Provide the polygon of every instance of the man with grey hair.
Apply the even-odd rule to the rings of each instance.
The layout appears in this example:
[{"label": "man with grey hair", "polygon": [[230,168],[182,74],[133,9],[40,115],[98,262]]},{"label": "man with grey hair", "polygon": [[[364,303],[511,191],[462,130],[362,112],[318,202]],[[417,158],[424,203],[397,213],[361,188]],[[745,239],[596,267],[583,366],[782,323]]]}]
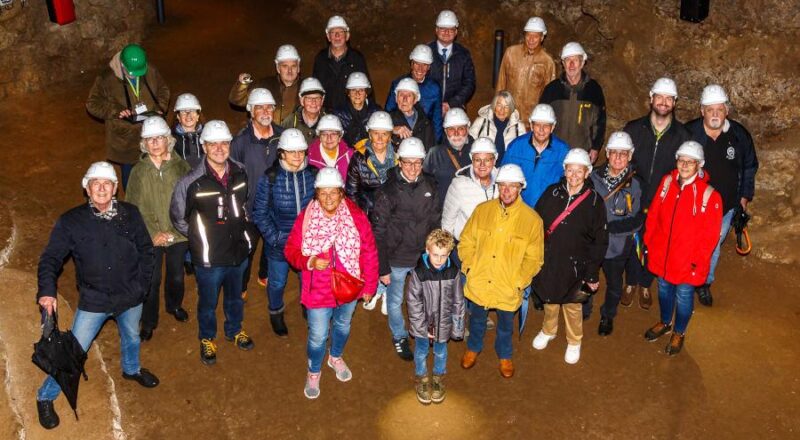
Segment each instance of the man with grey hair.
[{"label": "man with grey hair", "polygon": [[249,95],[253,89],[262,88],[270,91],[275,101],[274,117],[275,121],[281,121],[295,110],[299,103],[298,93],[301,76],[300,71],[301,58],[297,50],[294,46],[287,44],[279,47],[276,53],[275,60],[276,75],[267,76],[254,81],[250,73],[241,73],[231,88],[229,95],[229,102],[234,106],[240,108],[246,107],[246,103]]}]

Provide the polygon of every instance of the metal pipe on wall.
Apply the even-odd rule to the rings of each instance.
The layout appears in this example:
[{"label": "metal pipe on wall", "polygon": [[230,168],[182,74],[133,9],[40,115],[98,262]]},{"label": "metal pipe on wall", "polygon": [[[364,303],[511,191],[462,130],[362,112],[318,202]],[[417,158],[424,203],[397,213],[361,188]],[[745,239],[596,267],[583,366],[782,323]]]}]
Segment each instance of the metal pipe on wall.
[{"label": "metal pipe on wall", "polygon": [[499,71],[502,60],[504,49],[504,30],[495,30],[495,36],[494,49],[493,64],[492,87],[495,88],[498,80]]}]

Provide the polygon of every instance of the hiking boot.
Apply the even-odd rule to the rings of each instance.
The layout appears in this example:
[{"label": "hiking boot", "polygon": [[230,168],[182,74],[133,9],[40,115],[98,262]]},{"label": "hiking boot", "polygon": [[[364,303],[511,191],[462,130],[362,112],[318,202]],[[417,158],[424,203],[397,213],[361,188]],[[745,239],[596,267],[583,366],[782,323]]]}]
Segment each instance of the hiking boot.
[{"label": "hiking boot", "polygon": [[623,291],[620,300],[620,304],[625,307],[629,307],[632,305],[634,294],[639,287],[637,286],[628,285]]},{"label": "hiking boot", "polygon": [[419,376],[416,378],[415,385],[416,396],[419,402],[425,405],[430,404],[432,400],[431,395],[431,386],[430,379],[427,375],[425,376]]},{"label": "hiking boot", "polygon": [[671,325],[662,323],[660,320],[659,322],[649,329],[648,329],[644,335],[645,339],[651,342],[666,334],[671,332]]},{"label": "hiking boot", "polygon": [[38,401],[37,399],[37,409],[39,422],[42,427],[49,430],[59,426],[60,420],[54,408],[53,400],[44,400]]},{"label": "hiking boot", "polygon": [[281,337],[288,337],[288,329],[285,323],[284,316],[284,312],[274,313],[270,312],[270,322],[273,332],[277,335]]},{"label": "hiking boot", "polygon": [[224,337],[229,341],[233,341],[236,346],[240,349],[246,351],[250,350],[254,347],[254,343],[252,339],[243,331],[245,330],[240,330],[237,334],[232,337]]},{"label": "hiking boot", "polygon": [[665,352],[670,356],[674,356],[678,354],[682,349],[685,337],[685,334],[680,334],[674,331],[669,342],[665,348]]},{"label": "hiking boot", "polygon": [[462,358],[461,363],[462,368],[466,369],[470,369],[475,365],[477,357],[479,353],[473,351],[467,350]]},{"label": "hiking boot", "polygon": [[309,373],[307,374],[307,378],[304,389],[304,394],[306,398],[311,399],[315,399],[319,397],[320,393],[320,383],[321,373]]},{"label": "hiking boot", "polygon": [[258,284],[263,287],[266,287],[268,282],[268,280],[265,276],[264,278],[259,277],[258,280]]},{"label": "hiking boot", "polygon": [[598,334],[601,336],[606,336],[610,335],[613,331],[613,319],[611,318],[601,317],[598,329]]},{"label": "hiking boot", "polygon": [[638,299],[639,307],[644,310],[649,310],[652,304],[652,296],[648,288],[644,287],[638,287],[639,294]]},{"label": "hiking boot", "polygon": [[148,388],[154,388],[160,383],[158,378],[148,370],[144,368],[141,368],[138,374],[130,375],[123,372],[123,378],[129,380],[134,380],[142,386]]},{"label": "hiking boot", "polygon": [[551,340],[555,339],[556,335],[547,335],[540,331],[534,339],[532,343],[533,348],[538,350],[542,350],[546,348],[548,344]]},{"label": "hiking boot", "polygon": [[564,358],[566,363],[571,364],[575,364],[579,361],[580,357],[581,344],[572,345],[568,344],[566,349]]},{"label": "hiking boot", "polygon": [[499,370],[502,377],[507,379],[512,377],[514,373],[514,368],[513,363],[511,359],[500,359],[499,364]]},{"label": "hiking boot", "polygon": [[169,314],[173,315],[176,320],[180,322],[186,322],[189,320],[189,316],[185,309],[181,307],[180,307],[176,309],[168,312]]},{"label": "hiking boot", "polygon": [[212,365],[216,363],[216,354],[217,348],[212,339],[201,339],[201,343],[200,354],[201,362],[206,365]]},{"label": "hiking boot", "polygon": [[696,295],[697,293],[699,303],[707,307],[711,307],[713,303],[713,298],[711,293],[709,284],[705,284],[700,286],[695,289]]},{"label": "hiking boot", "polygon": [[395,350],[398,355],[402,360],[409,361],[413,360],[413,354],[410,348],[408,338],[393,339],[393,343]]},{"label": "hiking boot", "polygon": [[443,382],[443,375],[433,375],[432,380],[432,388],[430,396],[432,403],[440,403],[444,400],[446,395],[446,391],[445,386]]},{"label": "hiking boot", "polygon": [[336,377],[339,381],[344,382],[350,381],[352,378],[352,373],[345,362],[341,357],[336,358],[329,355],[327,362],[328,366],[335,370]]},{"label": "hiking boot", "polygon": [[493,320],[488,316],[487,315],[486,328],[488,330],[494,330],[495,328],[495,324]]}]

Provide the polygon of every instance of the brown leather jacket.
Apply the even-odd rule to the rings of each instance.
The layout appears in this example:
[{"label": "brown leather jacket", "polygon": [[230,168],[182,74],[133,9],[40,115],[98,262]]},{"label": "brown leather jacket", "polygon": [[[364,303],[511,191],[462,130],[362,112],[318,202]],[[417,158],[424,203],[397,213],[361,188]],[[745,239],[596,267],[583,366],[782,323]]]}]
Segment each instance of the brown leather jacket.
[{"label": "brown leather jacket", "polygon": [[287,87],[280,81],[278,75],[266,77],[256,80],[249,84],[243,84],[237,80],[232,86],[229,95],[229,102],[234,106],[241,108],[245,108],[250,91],[255,88],[266,88],[271,92],[276,102],[276,108],[273,116],[273,120],[278,122],[282,121],[292,113],[299,104],[299,99],[298,95],[301,80],[300,76],[291,86]]},{"label": "brown leather jacket", "polygon": [[537,103],[544,88],[549,82],[556,78],[556,68],[554,60],[545,49],[541,47],[533,54],[528,54],[524,44],[517,44],[507,48],[502,61],[497,82],[496,91],[507,90],[511,93],[516,103],[516,107],[519,112],[521,120],[526,121]]}]

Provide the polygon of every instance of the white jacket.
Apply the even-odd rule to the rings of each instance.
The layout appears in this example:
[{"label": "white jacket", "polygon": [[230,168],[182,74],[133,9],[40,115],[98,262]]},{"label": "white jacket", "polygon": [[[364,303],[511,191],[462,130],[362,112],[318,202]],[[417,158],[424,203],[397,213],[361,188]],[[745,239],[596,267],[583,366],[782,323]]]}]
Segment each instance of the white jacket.
[{"label": "white jacket", "polygon": [[[475,139],[479,137],[487,137],[493,140],[495,139],[497,128],[494,122],[494,117],[493,110],[490,104],[479,109],[478,116],[472,124],[469,130],[469,134]],[[518,137],[526,133],[526,127],[524,123],[520,122],[518,110],[514,110],[509,117],[509,121],[504,131],[503,135],[506,147],[512,141]]]},{"label": "white jacket", "polygon": [[467,221],[475,209],[479,204],[499,197],[499,190],[494,182],[498,172],[497,167],[493,169],[491,175],[492,184],[485,190],[474,176],[471,165],[458,170],[448,189],[444,204],[442,216],[442,229],[452,233],[454,237],[458,240]]}]

